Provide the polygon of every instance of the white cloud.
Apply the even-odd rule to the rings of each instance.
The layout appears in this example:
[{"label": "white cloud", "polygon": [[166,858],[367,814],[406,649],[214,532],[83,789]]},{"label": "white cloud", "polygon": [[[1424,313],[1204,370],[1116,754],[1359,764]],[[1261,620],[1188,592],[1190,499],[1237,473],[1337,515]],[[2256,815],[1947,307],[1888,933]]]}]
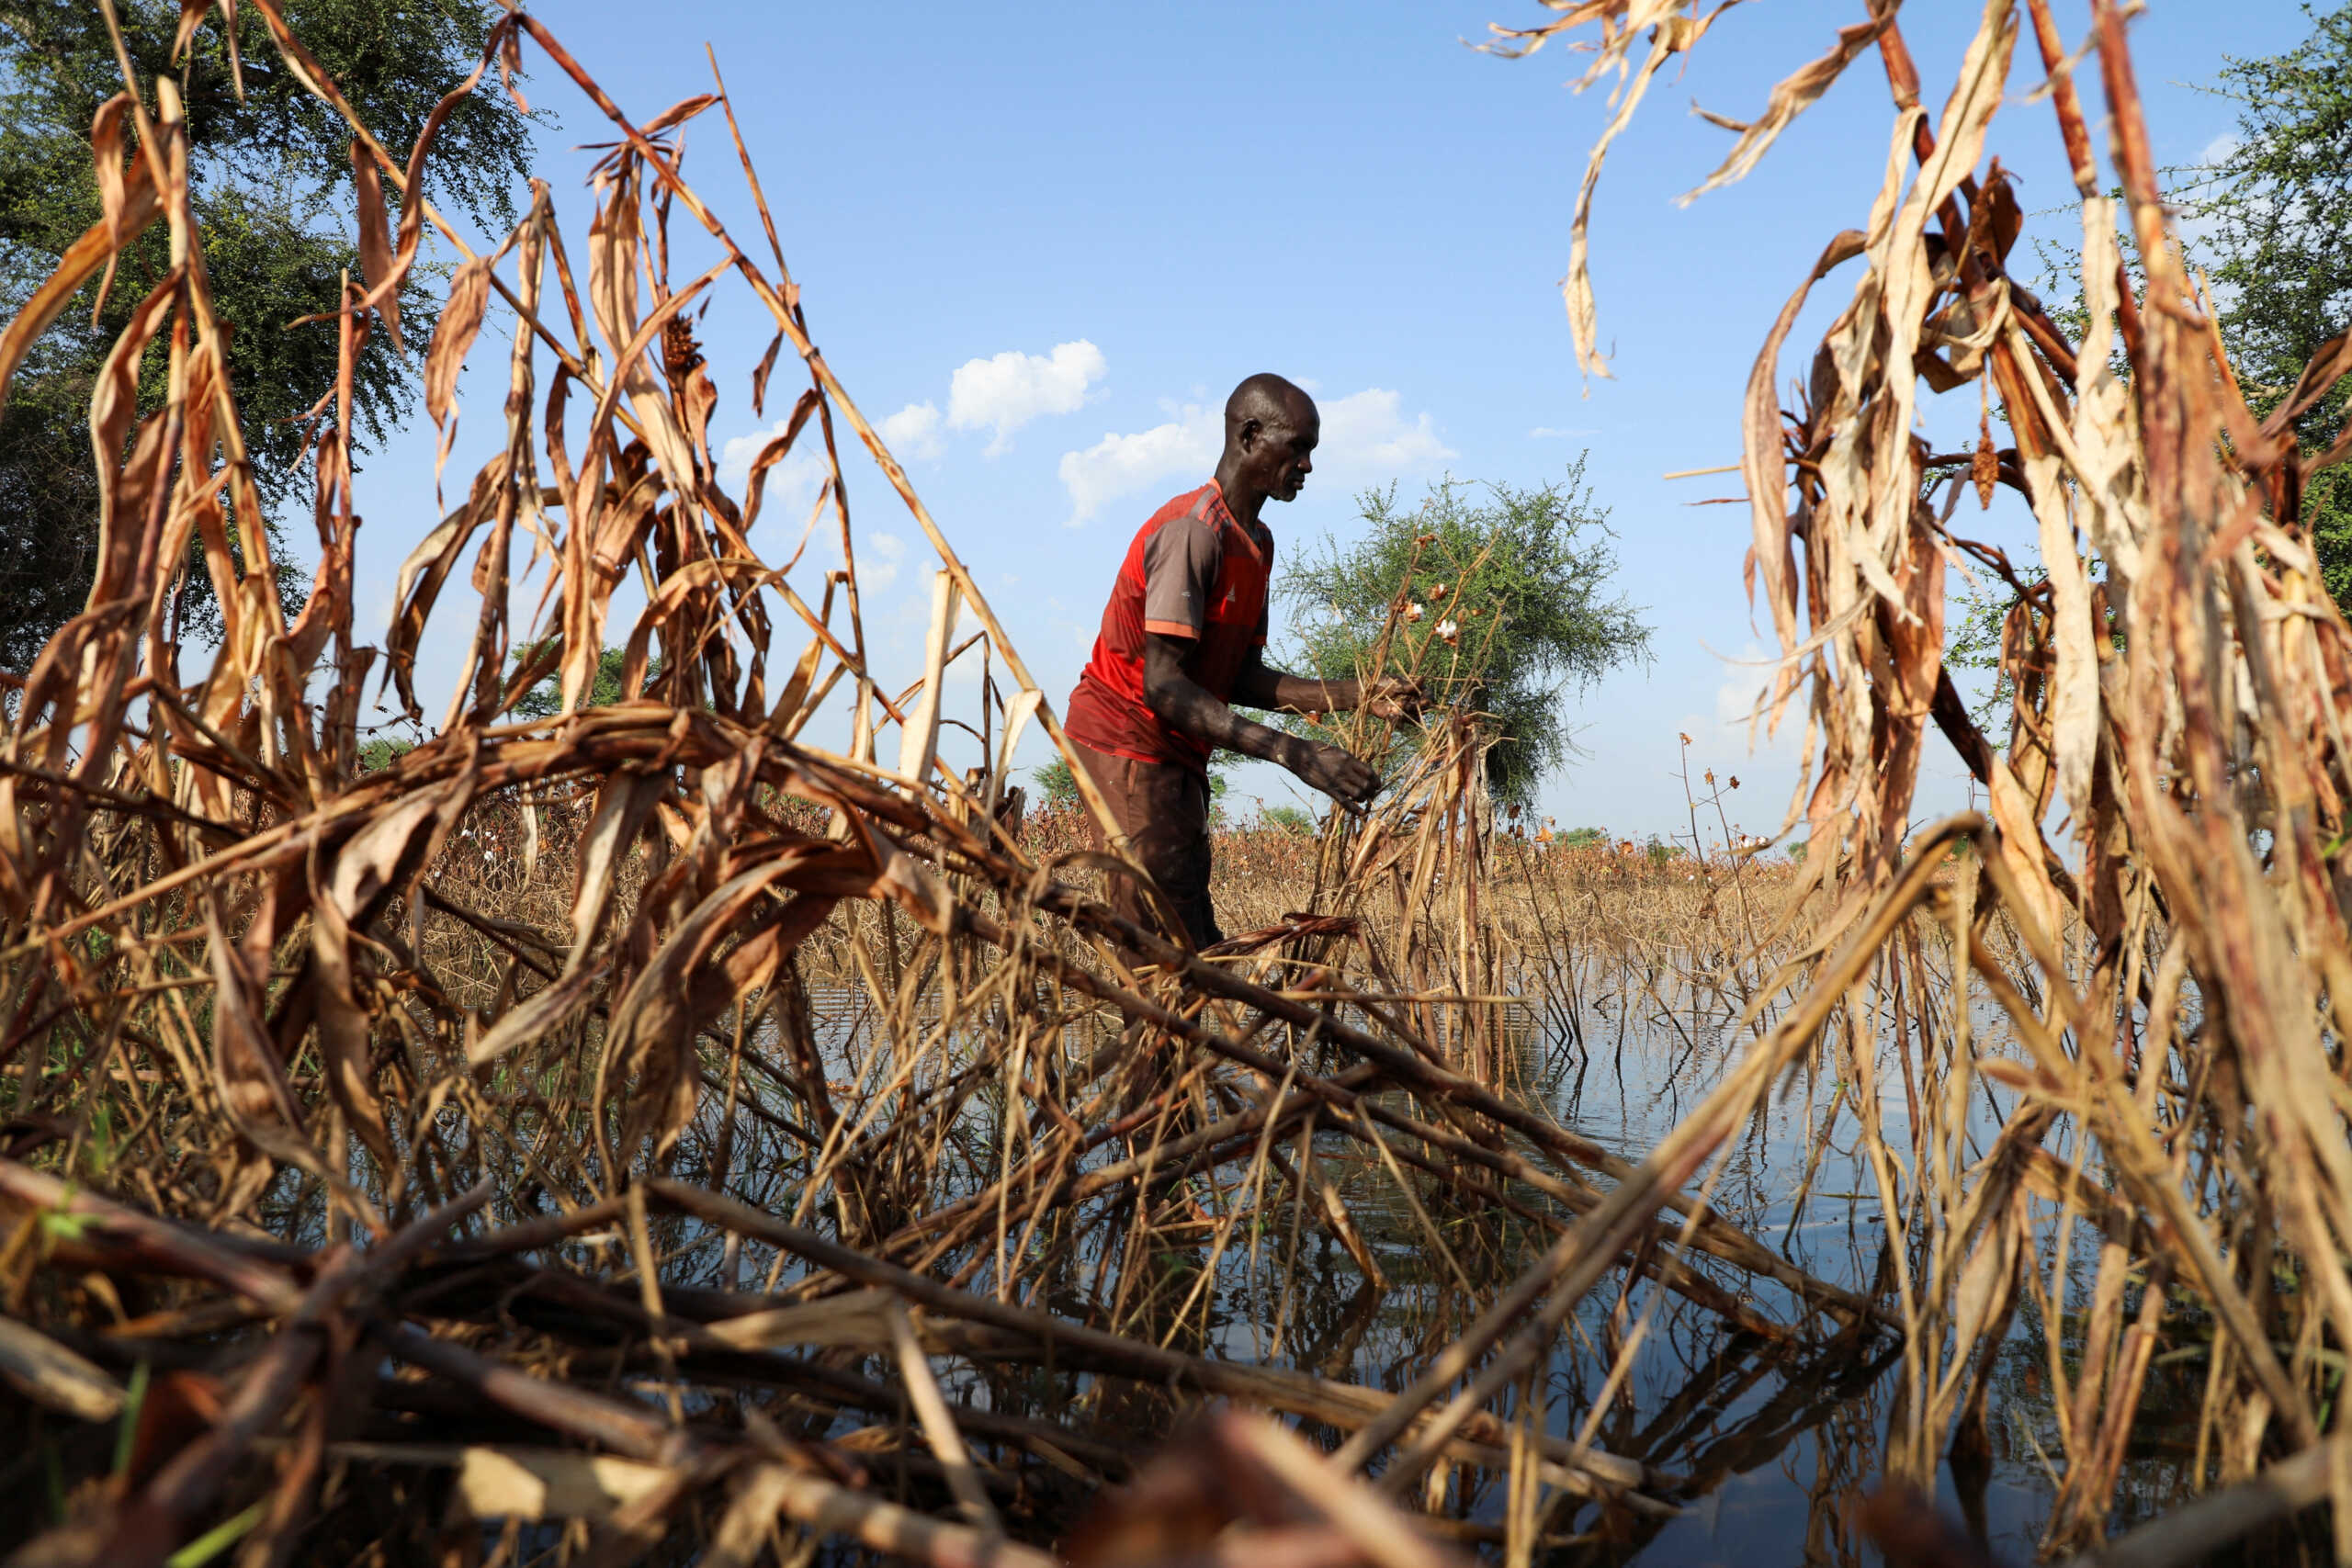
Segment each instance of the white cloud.
[{"label": "white cloud", "polygon": [[1803,732],[1802,694],[1792,698],[1777,734],[1768,736],[1764,724],[1756,721],[1778,664],[1776,659],[1753,639],[1748,641],[1738,655],[1723,658],[1724,676],[1715,694],[1713,744],[1732,744],[1744,751],[1751,749],[1765,753],[1791,750]]},{"label": "white cloud", "polygon": [[947,427],[959,431],[989,428],[994,434],[987,452],[992,456],[1003,450],[1012,433],[1040,415],[1074,412],[1083,405],[1088,389],[1107,374],[1107,364],[1099,347],[1083,339],[1056,345],[1048,355],[1027,355],[1015,350],[968,361],[953,372],[946,419]]},{"label": "white cloud", "polygon": [[[988,429],[994,433],[987,452],[992,457],[1004,449],[1012,432],[1042,415],[1077,412],[1091,388],[1108,373],[1101,349],[1083,339],[1056,345],[1048,355],[1029,355],[1015,351],[969,360],[952,373],[945,413],[932,399],[909,403],[882,421],[878,430],[888,446],[901,459],[935,460],[944,454],[944,432]],[[781,419],[767,430],[728,439],[720,453],[719,478],[731,490],[741,491],[759,451],[788,423]],[[774,501],[784,487],[811,495],[823,478],[822,458],[808,458],[802,447],[768,475],[769,500]]]},{"label": "white cloud", "polygon": [[1571,438],[1594,435],[1600,434],[1597,428],[1586,427],[1561,427],[1535,426],[1528,432],[1530,438],[1544,439]]},{"label": "white cloud", "polygon": [[[1071,526],[1087,523],[1107,503],[1159,481],[1182,476],[1198,481],[1210,476],[1223,446],[1222,413],[1213,406],[1192,402],[1169,423],[1133,434],[1108,434],[1090,448],[1064,454],[1057,471],[1072,500]],[[1323,434],[1314,459],[1317,470],[1344,482],[1399,477],[1427,469],[1456,455],[1436,434],[1431,416],[1424,412],[1407,421],[1397,391],[1369,389],[1319,404]]]},{"label": "white cloud", "polygon": [[[831,468],[822,454],[821,440],[806,427],[791,453],[766,471],[763,488],[762,519],[785,518],[795,531],[801,527]],[[779,420],[771,429],[729,439],[720,448],[718,476],[722,486],[740,500],[746,500],[751,466],[770,440],[782,434],[788,421]]]},{"label": "white cloud", "polygon": [[782,434],[788,422],[780,420],[770,429],[731,438],[724,443],[719,456],[718,475],[720,482],[731,491],[739,490],[746,480],[751,465],[762,448],[775,436]]},{"label": "white cloud", "polygon": [[939,437],[942,420],[941,412],[933,402],[928,400],[910,404],[883,420],[878,432],[896,456],[903,459],[910,457],[928,460],[937,458],[943,450]]},{"label": "white cloud", "polygon": [[1456,455],[1436,434],[1430,414],[1423,412],[1408,423],[1400,413],[1400,395],[1393,389],[1370,389],[1319,405],[1323,434],[1315,457],[1316,468],[1344,478],[1392,478],[1430,467]]},{"label": "white cloud", "polygon": [[866,536],[867,556],[858,570],[858,585],[861,591],[877,592],[889,587],[895,581],[908,547],[902,539],[886,532],[869,532]]},{"label": "white cloud", "polygon": [[1177,420],[1132,434],[1109,434],[1087,450],[1066,453],[1060,460],[1058,473],[1072,500],[1071,527],[1082,525],[1095,515],[1104,504],[1151,483],[1182,474],[1205,479],[1215,466],[1222,446],[1222,416],[1217,411],[1199,404],[1186,405]]},{"label": "white cloud", "polygon": [[1761,649],[1751,642],[1738,661],[1725,660],[1725,677],[1718,687],[1715,698],[1715,724],[1727,734],[1744,733],[1767,692],[1770,668],[1760,662]]}]

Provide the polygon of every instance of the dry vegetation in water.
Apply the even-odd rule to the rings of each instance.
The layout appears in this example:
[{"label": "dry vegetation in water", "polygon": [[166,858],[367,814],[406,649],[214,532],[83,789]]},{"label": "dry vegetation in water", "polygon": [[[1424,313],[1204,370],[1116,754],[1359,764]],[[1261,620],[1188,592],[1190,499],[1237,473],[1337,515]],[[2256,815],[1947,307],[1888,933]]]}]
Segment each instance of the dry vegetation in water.
[{"label": "dry vegetation in water", "polygon": [[[1808,855],[1796,869],[1647,867],[1537,852],[1491,832],[1475,714],[1432,724],[1393,792],[1313,838],[1227,844],[1228,924],[1250,933],[1189,953],[1122,922],[1092,895],[1119,868],[1001,811],[1020,737],[1061,737],[1001,622],[812,339],[747,156],[739,174],[762,232],[741,245],[680,173],[679,133],[729,150],[725,86],[634,120],[545,27],[502,17],[462,92],[494,91],[528,51],[611,119],[584,254],[569,252],[544,184],[493,253],[463,256],[425,360],[428,410],[447,417],[492,297],[521,324],[506,357],[503,447],[402,569],[382,650],[352,643],[354,495],[346,397],[312,422],[320,566],[289,624],[251,530],[247,570],[226,520],[258,514],[192,216],[179,104],[170,78],[127,81],[93,137],[107,213],[0,339],[0,384],[128,237],[160,223],[175,239],[92,396],[106,498],[98,585],[17,688],[0,763],[0,1162],[9,1495],[50,1484],[65,1517],[6,1525],[27,1562],[612,1561],[748,1563],[843,1545],[942,1565],[1225,1560],[1432,1565],[1489,1545],[1516,1568],[1541,1548],[1613,1556],[1738,1459],[1679,1435],[1644,1454],[1592,1439],[1662,1313],[1699,1314],[1803,1361],[1900,1357],[1884,1467],[1898,1483],[1982,1444],[1990,1371],[2022,1300],[2048,1324],[2049,1547],[2096,1542],[2158,1350],[2203,1358],[2190,1486],[2218,1489],[2119,1549],[2173,1562],[2323,1497],[2351,1534],[2337,1379],[2352,1348],[2352,1157],[2346,1136],[2347,633],[2298,533],[2303,457],[2246,411],[2167,231],[2117,6],[2092,5],[2095,51],[2072,60],[2044,0],[1995,0],[1932,113],[1888,0],[1782,85],[1717,178],[1736,177],[1843,70],[1876,58],[1896,113],[1869,225],[1828,244],[1758,355],[1746,429],[1754,569],[1785,656],[1770,705],[1802,716]],[[1637,1162],[1566,1128],[1516,1089],[1503,997],[1704,984],[1740,1044],[1710,1090]],[[1713,1166],[1780,1082],[1808,1062],[1835,1067],[1820,1138],[1856,1141],[1889,1243],[1870,1290],[1815,1279],[1710,1206]],[[1997,163],[1979,168],[2022,26],[2077,176],[2091,338],[2074,344],[2007,279],[2021,220]],[[1942,666],[1944,562],[2009,566],[1954,531],[1969,483],[2020,492],[2040,520],[2048,581],[2022,593],[2004,649],[2012,722],[1996,752]],[[910,687],[869,668],[841,462],[860,443],[940,559],[925,670]],[[771,313],[776,340],[751,392],[793,400],[742,493],[729,493],[707,443],[718,398],[687,322],[709,289],[747,289]],[[1445,1303],[1386,1386],[1328,1376],[1295,1291],[1303,1247],[1350,1255],[1375,1301],[1391,1289]],[[1596,31],[1587,81],[1623,71],[1613,137],[1659,69],[1708,29],[1681,0],[1559,0],[1519,50]],[[358,766],[365,684],[387,675],[411,713],[413,658],[429,625],[470,650],[430,741],[379,771]],[[831,476],[805,526],[838,532],[844,569],[799,572],[756,536],[764,474],[798,448]],[[361,214],[365,273],[331,316],[345,354],[417,256],[428,204]],[[1389,1183],[1428,1281],[1388,1281],[1325,1174],[1333,1148]],[[1942,458],[1911,434],[1917,381],[1985,387],[2014,447]],[[1540,1372],[1578,1306],[1611,1292],[1609,1368],[1557,1434]],[[1905,838],[1931,732],[1990,792],[1992,818],[1958,818]],[[1780,405],[1781,344],[1806,291],[1860,265],[1792,412]],[[223,645],[190,670],[164,614],[191,541],[220,592]],[[271,0],[189,9],[340,100]],[[628,646],[627,701],[584,708],[613,595],[632,571],[653,585]],[[1230,1354],[1210,1282],[1238,1269],[1272,1291],[1255,1359]],[[438,118],[416,147],[352,128],[364,186],[416,186]],[[2120,204],[2105,193],[2070,70],[2097,66],[2111,113]],[[1893,1491],[1865,1521],[1899,1556],[1919,1531]],[[1589,177],[1572,259],[1571,317],[1594,340],[1583,258]],[[829,700],[853,708],[843,753],[804,743]],[[2138,242],[2144,293],[2119,289],[2117,223]],[[2289,406],[2307,406],[2346,368],[2341,338]],[[525,691],[555,676],[562,709],[515,720]],[[139,406],[142,355],[168,360],[168,396]],[[944,723],[966,728],[983,766],[941,760]]]}]

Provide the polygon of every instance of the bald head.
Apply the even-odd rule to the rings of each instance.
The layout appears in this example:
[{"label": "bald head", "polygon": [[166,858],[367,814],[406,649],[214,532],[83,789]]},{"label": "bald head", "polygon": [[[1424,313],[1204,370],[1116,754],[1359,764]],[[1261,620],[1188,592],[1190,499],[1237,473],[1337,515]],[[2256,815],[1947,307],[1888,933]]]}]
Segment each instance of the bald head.
[{"label": "bald head", "polygon": [[1266,372],[1250,376],[1238,385],[1228,398],[1224,411],[1228,445],[1241,427],[1252,420],[1268,427],[1278,422],[1295,426],[1317,421],[1317,413],[1311,398],[1299,387],[1279,375]]},{"label": "bald head", "polygon": [[1254,522],[1265,499],[1295,500],[1312,469],[1311,455],[1319,438],[1319,416],[1311,397],[1291,381],[1272,373],[1260,373],[1244,379],[1230,395],[1225,408],[1225,448],[1217,476],[1226,499],[1238,513]]}]

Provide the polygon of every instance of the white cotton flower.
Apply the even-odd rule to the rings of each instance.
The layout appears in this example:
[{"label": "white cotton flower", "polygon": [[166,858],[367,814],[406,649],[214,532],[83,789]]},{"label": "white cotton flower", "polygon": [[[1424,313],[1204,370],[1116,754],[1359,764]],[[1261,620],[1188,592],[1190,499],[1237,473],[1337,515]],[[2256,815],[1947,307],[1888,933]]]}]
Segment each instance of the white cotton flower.
[{"label": "white cotton flower", "polygon": [[1425,607],[1419,602],[1408,603],[1403,613],[1403,618],[1408,624],[1417,623],[1423,619],[1425,615]]},{"label": "white cotton flower", "polygon": [[1454,620],[1449,618],[1440,622],[1436,628],[1436,635],[1449,645],[1453,645],[1457,641],[1458,626]]}]

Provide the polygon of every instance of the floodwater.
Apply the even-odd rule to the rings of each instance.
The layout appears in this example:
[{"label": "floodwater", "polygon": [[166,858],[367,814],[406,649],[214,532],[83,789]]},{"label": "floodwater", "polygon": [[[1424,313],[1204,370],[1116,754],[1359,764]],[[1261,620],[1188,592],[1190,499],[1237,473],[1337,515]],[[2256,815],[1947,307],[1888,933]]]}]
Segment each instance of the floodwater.
[{"label": "floodwater", "polygon": [[[1589,1296],[1555,1345],[1540,1390],[1545,1427],[1570,1440],[1584,1436],[1617,1347],[1643,1333],[1632,1371],[1589,1431],[1593,1445],[1683,1479],[1665,1495],[1682,1511],[1669,1519],[1636,1518],[1564,1497],[1545,1518],[1540,1561],[1562,1564],[1875,1564],[1854,1510],[1883,1473],[1887,1427],[1905,1371],[1894,1339],[1856,1337],[1825,1316],[1804,1324],[1782,1288],[1693,1254],[1689,1261],[1767,1319],[1803,1326],[1789,1342],[1744,1334],[1682,1297],[1611,1274]],[[1236,1233],[1179,1343],[1203,1355],[1289,1367],[1373,1387],[1401,1389],[1549,1240],[1521,1217],[1465,1211],[1453,1194],[1421,1179],[1418,1213],[1385,1165],[1352,1138],[1327,1130],[1314,1139],[1315,1179],[1333,1181],[1388,1281],[1377,1290],[1320,1225],[1295,1226],[1283,1182]],[[1745,1043],[1729,1011],[1602,997],[1541,1019],[1529,1009],[1509,1041],[1516,1092],[1545,1103],[1563,1124],[1636,1161],[1716,1082]],[[1800,1067],[1723,1156],[1713,1184],[1713,1209],[1817,1279],[1864,1291],[1886,1266],[1877,1188],[1849,1110],[1826,1143],[1815,1138],[1839,1088],[1820,1068]],[[2026,1300],[2001,1355],[1989,1405],[1990,1460],[1938,1477],[1939,1506],[2003,1562],[2031,1562],[2054,1487],[2041,1453],[2058,1454],[2042,1384],[2043,1326]],[[2181,1497],[2188,1439],[2166,1437],[2162,1381],[2154,1385],[2115,1506],[2121,1529]],[[876,1066],[862,992],[838,991],[812,998],[820,1039],[854,1077]],[[952,1397],[1050,1416],[1086,1382],[1073,1375],[1033,1403],[1036,1382],[945,1366]],[[1506,1489],[1500,1474],[1452,1470],[1442,1504],[1468,1542],[1498,1539]],[[1079,1312],[1100,1255],[1088,1253],[1037,1304]],[[1884,1134],[1895,1148],[1910,1147],[1899,1069],[1888,1055]],[[1207,1249],[1176,1242],[1144,1265],[1195,1278]],[[773,1256],[749,1247],[716,1281],[756,1288]],[[1251,1195],[1200,1185],[1202,1208],[1213,1217]],[[738,1191],[760,1201],[746,1158],[737,1145]],[[1986,1113],[1973,1160],[1996,1129]],[[2087,1271],[2070,1269],[2075,1293],[2087,1290]],[[770,1206],[787,1212],[791,1196],[779,1186]],[[1098,1402],[1133,1409],[1131,1393]]]}]

